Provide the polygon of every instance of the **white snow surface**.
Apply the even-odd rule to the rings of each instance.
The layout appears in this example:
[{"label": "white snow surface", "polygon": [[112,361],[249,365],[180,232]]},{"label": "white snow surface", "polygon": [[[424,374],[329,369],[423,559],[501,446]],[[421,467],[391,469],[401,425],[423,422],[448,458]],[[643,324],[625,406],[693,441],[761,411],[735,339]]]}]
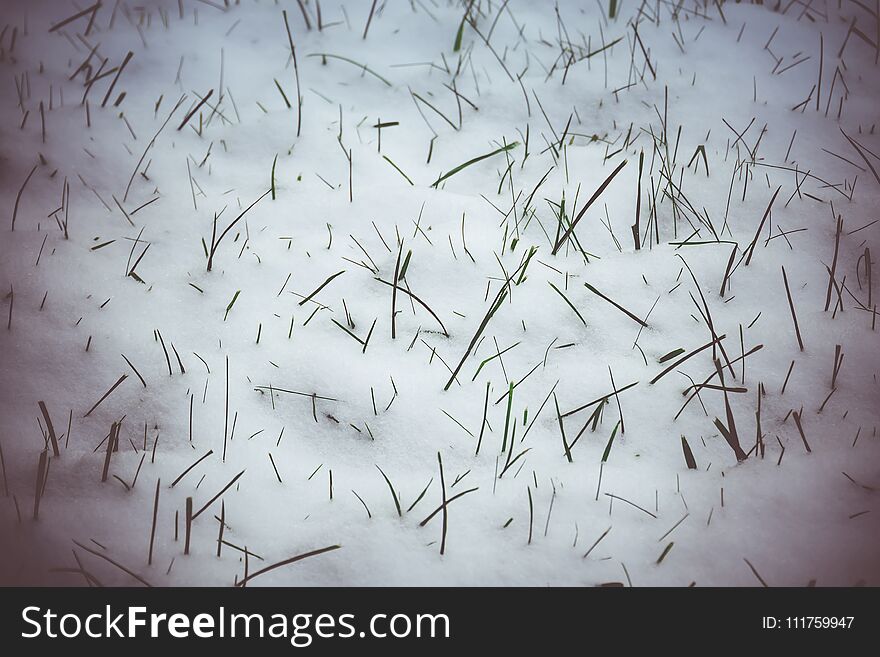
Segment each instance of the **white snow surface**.
[{"label": "white snow surface", "polygon": [[[6,1],[0,11],[0,315],[0,437],[4,466],[0,503],[0,580],[3,584],[140,585],[121,565],[152,585],[232,585],[264,566],[329,545],[342,547],[256,576],[248,585],[738,585],[880,585],[877,347],[870,280],[880,197],[875,18],[856,3],[622,3],[611,20],[606,3],[477,2],[454,50],[466,2],[381,1],[363,38],[371,1],[323,2],[307,2],[308,30],[297,2],[106,1],[97,12],[49,31],[85,3]],[[720,361],[737,434],[748,459],[739,462],[715,422],[729,423],[717,376],[677,415],[693,389],[715,373],[713,350]],[[49,463],[37,521],[32,519],[39,459],[48,439],[39,401],[45,401],[61,450]],[[623,161],[627,161],[553,255],[562,198],[565,227]],[[205,268],[215,214],[218,234],[273,185],[276,191],[256,203],[218,244],[211,272]],[[197,512],[242,471],[240,479],[192,521],[190,555],[184,555],[186,497]],[[297,136],[297,88],[282,12],[286,9],[296,53],[301,97],[301,134]],[[677,348],[689,353],[714,339],[725,349],[706,349],[649,383],[679,357],[658,361]],[[396,339],[392,339],[392,286],[399,251],[409,261],[396,298]],[[443,172],[516,141],[520,145],[474,164],[432,187]],[[824,311],[838,215],[843,221],[830,306]],[[512,275],[508,293],[465,358],[492,301]],[[599,423],[582,431],[596,405],[560,420],[558,415],[605,397]],[[100,481],[112,423],[121,422],[106,482]],[[438,453],[449,503],[443,555],[443,513],[420,525],[443,501]],[[86,78],[119,66],[133,52],[102,108],[115,72],[86,87]],[[148,557],[156,484],[160,492],[151,566]],[[645,328],[585,287],[587,283],[646,323]],[[784,266],[804,346],[800,349],[783,278]],[[639,194],[641,250],[631,232]],[[216,557],[221,502],[225,515],[222,554]],[[687,469],[681,436],[685,436],[698,469]],[[124,381],[89,414],[89,410],[123,374]],[[832,388],[836,344],[844,355]],[[733,248],[733,273],[720,293]],[[515,273],[534,246],[524,277]]]}]

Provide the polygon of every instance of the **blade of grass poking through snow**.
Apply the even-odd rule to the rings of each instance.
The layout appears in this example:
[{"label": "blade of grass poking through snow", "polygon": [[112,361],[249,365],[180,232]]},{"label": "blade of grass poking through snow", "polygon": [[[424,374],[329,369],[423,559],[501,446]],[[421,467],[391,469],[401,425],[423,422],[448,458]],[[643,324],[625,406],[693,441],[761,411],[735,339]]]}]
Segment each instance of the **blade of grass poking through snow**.
[{"label": "blade of grass poking through snow", "polygon": [[422,491],[417,497],[414,502],[410,505],[406,511],[408,513],[414,509],[417,504],[421,501],[429,488],[433,482],[433,476],[426,485]]},{"label": "blade of grass poking through snow", "polygon": [[747,248],[744,251],[743,256],[745,259],[745,264],[747,267],[750,263],[757,243],[766,221],[771,212],[773,204],[781,189],[780,185],[775,191],[770,200],[767,206],[757,229],[754,237]]},{"label": "blade of grass poking through snow", "polygon": [[506,348],[483,360],[478,367],[472,379],[473,382],[477,377],[484,366],[496,358],[500,358],[503,354],[521,344],[520,342],[517,342],[512,345]]},{"label": "blade of grass poking through snow", "polygon": [[148,565],[152,565],[157,519],[158,515],[161,479],[157,477],[157,481],[153,504],[151,528],[148,555]]},{"label": "blade of grass poking through snow", "polygon": [[111,387],[94,405],[83,417],[87,417],[126,379],[128,375],[122,375]]},{"label": "blade of grass poking through snow", "polygon": [[514,384],[511,380],[509,384],[508,397],[508,401],[505,418],[505,424],[503,436],[503,443],[501,453],[503,454],[507,449],[507,444],[509,432],[513,396]]},{"label": "blade of grass poking through snow", "polygon": [[88,36],[94,21],[95,15],[102,5],[102,2],[99,1],[94,4],[53,25],[48,31],[50,33],[54,32],[67,25],[87,15],[91,14],[90,19],[85,31],[85,36]]},{"label": "blade of grass poking through snow", "polygon": [[747,564],[751,571],[760,582],[764,588],[768,588],[768,584],[761,576],[753,565],[749,560],[744,558],[744,562]]},{"label": "blade of grass poking through snow", "polygon": [[396,281],[394,282],[399,284],[401,280],[405,279],[409,264],[411,260],[412,250],[408,250],[408,252],[401,267]]},{"label": "blade of grass poking through snow", "polygon": [[459,52],[461,48],[463,35],[467,16],[467,11],[462,18],[458,27],[455,38],[453,48],[453,52]]},{"label": "blade of grass poking through snow", "polygon": [[455,130],[459,129],[457,125],[451,120],[432,103],[410,89],[410,93],[413,100],[420,102],[429,108]]},{"label": "blade of grass poking through snow", "polygon": [[376,467],[382,475],[385,481],[388,486],[392,496],[398,516],[402,518],[402,512],[398,496],[395,490],[393,485],[388,477],[380,467],[377,464]]},{"label": "blade of grass poking through snow", "polygon": [[678,348],[661,357],[658,361],[659,364],[662,364],[684,353],[685,350],[682,348]]},{"label": "blade of grass poking through snow", "polygon": [[212,96],[214,92],[214,89],[210,89],[208,93],[187,113],[177,129],[178,132],[183,129],[191,119],[199,110]]},{"label": "blade of grass poking through snow", "polygon": [[89,547],[75,540],[72,542],[80,548],[93,555],[104,560],[130,576],[141,583],[146,587],[152,587],[152,585],[146,580],[120,563],[109,557],[103,553]]},{"label": "blade of grass poking through snow", "polygon": [[265,573],[290,564],[315,556],[339,549],[343,546],[339,545],[333,545],[327,547],[301,554],[284,560],[271,565],[249,574],[236,583],[236,587],[243,587],[251,580]]},{"label": "blade of grass poking through snow", "polygon": [[230,488],[242,477],[246,470],[242,470],[236,475],[213,497],[196,512],[193,514],[192,519],[194,520],[206,510],[226,492]]},{"label": "blade of grass poking through snow", "polygon": [[639,384],[638,380],[634,382],[617,389],[613,390],[606,395],[599,397],[588,403],[581,405],[574,409],[562,414],[564,418],[587,409],[591,407],[608,401],[610,396],[619,394]]},{"label": "blade of grass poking through snow", "polygon": [[221,241],[238,222],[260,201],[272,192],[270,188],[254,201],[233,220],[215,240],[216,230],[216,215],[214,222],[214,229],[215,233],[212,236],[211,246],[209,252],[207,266],[207,271],[211,272],[213,265],[213,259]]},{"label": "blade of grass poking through snow", "polygon": [[686,354],[662,371],[650,381],[650,384],[654,384],[664,376],[692,357],[720,342],[726,338],[726,334],[716,338],[696,349]]},{"label": "blade of grass poking through snow", "polygon": [[524,282],[526,278],[526,272],[529,264],[532,258],[537,251],[537,247],[531,246],[525,258],[519,274],[514,284],[518,286]]},{"label": "blade of grass poking through snow", "polygon": [[514,428],[514,436],[512,436],[510,448],[504,467],[498,477],[500,480],[506,472],[521,458],[531,451],[531,448],[527,448],[512,458],[514,444],[515,432],[515,426]]},{"label": "blade of grass poking through snow", "polygon": [[291,109],[292,107],[287,96],[277,79],[273,79],[274,82],[278,90],[282,97],[285,104],[288,109]]},{"label": "blade of grass poking through snow", "polygon": [[324,59],[336,59],[353,65],[361,69],[365,73],[369,73],[389,87],[394,86],[388,80],[367,66],[349,58],[328,53],[315,53],[307,55],[309,57],[321,57],[323,62]]},{"label": "blade of grass poking through snow", "polygon": [[329,277],[310,294],[301,300],[298,305],[302,306],[310,300],[322,290],[326,286],[336,278],[341,275],[345,273],[345,269],[334,274]]},{"label": "blade of grass poking through snow", "polygon": [[432,187],[437,188],[440,183],[458,173],[462,170],[470,166],[483,160],[514,149],[520,144],[515,141],[492,152],[479,156],[467,161],[448,172],[439,176],[437,180],[432,185]]},{"label": "blade of grass poking through snow", "polygon": [[[302,113],[302,94],[301,96],[298,68],[295,49],[288,21],[286,9],[282,11],[289,43],[294,69],[297,98],[297,138],[299,138],[301,133]],[[307,16],[302,5],[300,4],[304,16]]]},{"label": "blade of grass poking through snow", "polygon": [[558,289],[553,283],[548,281],[548,283],[563,299],[566,303],[574,312],[584,325],[585,326],[587,325],[586,321],[578,310],[565,294]]},{"label": "blade of grass poking through snow", "polygon": [[669,542],[660,555],[656,561],[656,565],[661,564],[664,559],[668,554],[671,550],[675,542]]},{"label": "blade of grass poking through snow", "polygon": [[[878,183],[880,183],[880,176],[872,164],[863,151],[864,147],[844,132],[842,128],[839,128],[841,132],[868,166]],[[878,55],[880,55],[880,40],[875,45]],[[880,22],[878,22],[878,29],[880,29]],[[874,157],[878,157],[872,153],[871,153]]]},{"label": "blade of grass poking through snow", "polygon": [[273,160],[271,171],[271,196],[272,200],[276,200],[276,190],[275,173],[278,156],[277,153]]},{"label": "blade of grass poking through snow", "polygon": [[391,324],[391,335],[392,339],[396,339],[396,304],[400,267],[400,262],[403,245],[403,241],[401,240],[396,260],[393,280],[392,291]]},{"label": "blade of grass poking through snow", "polygon": [[448,505],[446,493],[445,480],[441,454],[440,454],[439,450],[437,454],[440,474],[442,502],[442,530],[440,552],[441,556],[445,553],[446,539],[448,527],[448,514],[447,505]]},{"label": "blade of grass poking through snow", "polygon": [[26,177],[17,194],[12,215],[11,232],[15,230],[15,223],[20,201],[25,188],[38,167],[36,164],[34,166]]},{"label": "blade of grass poking through snow", "polygon": [[532,541],[533,533],[534,510],[533,499],[530,486],[527,486],[528,501],[529,515],[529,527],[527,544],[530,545]]},{"label": "blade of grass poking through snow", "polygon": [[184,555],[189,555],[191,542],[192,519],[192,512],[193,498],[189,495],[185,500],[185,530],[184,551]]},{"label": "blade of grass poking through snow", "polygon": [[693,453],[684,435],[681,435],[681,440],[682,448],[686,464],[689,469],[697,470],[697,465]]},{"label": "blade of grass poking through snow", "polygon": [[[427,310],[440,326],[445,337],[449,337],[449,333],[443,323],[432,309],[421,299],[409,290],[399,285],[394,286],[389,282],[376,277],[377,281],[393,287],[397,290],[406,294],[413,300]],[[408,263],[408,256],[404,266]],[[401,272],[403,272],[403,268],[401,268]]]},{"label": "blade of grass poking through snow", "polygon": [[555,393],[553,395],[557,416],[558,423],[560,430],[563,445],[566,457],[569,463],[573,462],[570,450],[570,447],[566,439],[563,422],[557,399]]},{"label": "blade of grass poking through snow", "polygon": [[584,286],[592,292],[609,303],[613,305],[622,312],[638,323],[643,327],[648,327],[647,323],[619,304],[602,293],[589,283],[584,283]]},{"label": "blade of grass poking through snow", "polygon": [[106,482],[109,474],[109,469],[113,453],[117,445],[119,427],[118,423],[114,422],[106,439],[106,446],[105,457],[102,470],[101,483]]},{"label": "blade of grass poking through snow", "polygon": [[233,307],[237,300],[242,290],[237,290],[234,294],[231,300],[227,306],[225,311],[224,318],[224,323],[227,318],[229,313]]},{"label": "blade of grass poking through snow", "polygon": [[729,401],[728,390],[726,386],[722,368],[720,360],[716,358],[714,362],[717,374],[722,388],[724,399],[727,423],[726,427],[717,417],[714,423],[724,437],[735,454],[738,461],[745,461],[748,455],[742,450],[735,423],[735,419],[732,408]]},{"label": "blade of grass poking through snow", "polygon": [[610,525],[609,528],[602,533],[585,553],[582,558],[586,559],[593,550],[608,534],[612,528]]},{"label": "blade of grass poking through snow", "polygon": [[46,424],[46,428],[53,450],[54,457],[59,457],[60,455],[57,438],[47,407],[44,401],[39,401],[38,404]]},{"label": "blade of grass poking through snow", "polygon": [[793,415],[798,431],[807,452],[811,453],[812,451],[809,445],[802,427],[801,413],[798,411],[793,411],[792,415]]},{"label": "blade of grass poking through snow", "polygon": [[38,459],[38,465],[35,486],[35,490],[33,512],[33,518],[35,521],[39,519],[39,510],[48,471],[48,450],[44,449],[40,452]]},{"label": "blade of grass poking through snow", "polygon": [[415,186],[413,182],[390,158],[383,154],[382,157],[399,173],[400,173],[411,186]]},{"label": "blade of grass poking through snow", "polygon": [[634,245],[635,250],[639,251],[641,247],[640,236],[640,232],[641,196],[642,178],[644,158],[644,151],[641,149],[639,156],[639,167],[636,198],[635,219],[635,223],[630,227],[633,235]]},{"label": "blade of grass poking through snow", "polygon": [[781,268],[784,285],[792,319],[794,325],[796,336],[800,351],[804,352],[804,343],[801,334],[795,309],[784,265]]},{"label": "blade of grass poking through snow", "polygon": [[[137,174],[141,170],[141,166],[150,150],[156,143],[159,136],[174,115],[184,102],[187,97],[184,93],[179,99],[163,123],[153,136],[151,140],[148,144],[133,170],[126,187],[122,202],[126,201],[132,185]],[[153,201],[148,202],[130,213],[133,214]]]},{"label": "blade of grass poking through snow", "polygon": [[203,456],[198,459],[188,467],[171,483],[170,487],[173,488],[191,471],[200,463],[205,459],[209,457],[213,454],[213,450],[208,450]]},{"label": "blade of grass poking through snow", "polygon": [[556,255],[559,250],[573,233],[576,226],[589,208],[601,195],[612,181],[623,168],[627,164],[627,160],[623,160],[597,189],[577,215],[563,235],[559,239],[552,250],[552,255]]},{"label": "blade of grass poking through snow", "polygon": [[376,8],[377,0],[373,0],[371,6],[370,12],[366,23],[363,35],[363,39],[366,39],[369,28]]},{"label": "blade of grass poking through snow", "polygon": [[468,489],[454,495],[446,500],[446,505],[440,505],[428,516],[419,524],[420,528],[424,526],[447,506],[456,500],[468,494],[480,489],[476,487],[474,488]]},{"label": "blade of grass poking through snow", "polygon": [[616,436],[618,429],[620,425],[620,420],[615,425],[612,432],[604,451],[602,457],[601,461],[603,464],[607,462],[611,449],[614,439]]},{"label": "blade of grass poking through snow", "polygon": [[486,389],[481,425],[474,456],[478,456],[481,446],[485,428],[487,424],[486,416],[487,416],[489,396],[491,381],[486,381]]},{"label": "blade of grass poking through snow", "polygon": [[351,491],[360,502],[364,508],[368,515],[368,519],[372,519],[372,515],[369,509],[369,508],[365,502],[357,492],[352,489]]},{"label": "blade of grass poking through snow", "polygon": [[489,308],[481,323],[470,342],[468,347],[444,388],[444,391],[448,390],[456,379],[458,373],[473,350],[486,327],[507,296],[512,279],[522,272],[524,274],[533,253],[532,249],[529,255],[522,262],[512,274],[506,278]]}]

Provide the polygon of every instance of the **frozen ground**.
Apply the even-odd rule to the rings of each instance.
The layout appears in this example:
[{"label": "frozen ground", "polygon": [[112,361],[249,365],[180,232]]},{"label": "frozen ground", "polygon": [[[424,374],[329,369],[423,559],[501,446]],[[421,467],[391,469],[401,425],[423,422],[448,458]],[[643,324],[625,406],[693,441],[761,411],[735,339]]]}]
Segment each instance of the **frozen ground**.
[{"label": "frozen ground", "polygon": [[[253,585],[807,585],[880,585],[877,347],[872,267],[879,227],[877,13],[862,3],[788,0],[762,4],[623,0],[610,19],[608,3],[379,1],[364,39],[371,1],[304,3],[289,1],[110,1],[91,12],[85,2],[6,1],[0,10],[0,291],[0,443],[4,465],[0,495],[0,577],[4,584],[227,585],[290,557],[332,546],[342,547],[256,576]],[[193,498],[189,553],[185,555],[187,498]],[[282,12],[285,8],[296,55],[298,83]]]}]

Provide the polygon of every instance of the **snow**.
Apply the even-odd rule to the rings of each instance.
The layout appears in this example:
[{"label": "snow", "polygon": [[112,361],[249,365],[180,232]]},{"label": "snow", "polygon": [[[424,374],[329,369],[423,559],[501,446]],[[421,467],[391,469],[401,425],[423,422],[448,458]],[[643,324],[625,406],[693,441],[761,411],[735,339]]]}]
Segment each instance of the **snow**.
[{"label": "snow", "polygon": [[[868,274],[878,232],[876,101],[880,89],[874,47],[848,31],[854,18],[870,42],[874,19],[854,3],[797,5],[623,3],[612,20],[598,3],[478,2],[455,53],[462,3],[381,2],[363,39],[371,2],[321,3],[307,2],[310,30],[296,2],[105,2],[87,35],[88,15],[50,32],[51,26],[85,8],[68,2],[6,2],[1,22],[0,168],[0,288],[5,294],[0,332],[0,435],[5,473],[0,505],[0,581],[5,584],[86,585],[81,568],[105,585],[137,584],[107,556],[154,585],[232,585],[250,571],[332,544],[340,548],[261,575],[252,585],[735,585],[880,585],[877,347]],[[657,362],[676,348],[691,352],[711,341],[702,296],[721,342],[728,395],[746,460],[740,463],[713,421],[728,424],[723,391],[706,387],[676,418],[688,388],[715,373],[710,347],[650,384],[675,359]],[[557,414],[608,396],[598,427],[585,429],[567,458]],[[61,448],[50,464],[38,520],[32,519],[37,465],[46,442],[39,400],[46,403]],[[197,511],[242,470],[240,481],[223,494],[226,544],[217,556],[220,498],[193,521],[190,554],[183,555],[186,497]],[[624,158],[626,163],[553,256],[561,198],[569,222]],[[396,339],[391,338],[392,287],[399,251],[412,254],[401,284],[434,310],[450,335],[404,291],[397,292]],[[94,81],[84,108],[85,73],[71,77],[94,46],[91,76],[132,56],[102,108],[113,74]],[[824,310],[838,214],[844,220],[835,273],[844,308]],[[448,390],[443,390],[508,276],[514,282]],[[271,187],[275,155],[275,192],[256,203],[218,244],[211,272],[205,270],[215,213],[218,233]],[[476,489],[449,503],[444,555],[440,555],[442,513],[419,525],[442,501],[438,452],[442,458],[447,497]],[[302,88],[301,136],[297,137],[297,90],[282,10],[288,13]],[[433,188],[443,172],[516,141],[519,146],[467,167]],[[107,433],[121,419],[119,443],[102,484]],[[595,407],[561,420],[570,445]],[[643,151],[639,251],[631,237]],[[516,384],[509,417],[514,451],[502,453],[510,381]],[[743,260],[777,187],[781,187],[747,266]],[[148,557],[156,481],[160,491],[152,565]],[[800,350],[782,275],[784,266],[804,346]],[[646,328],[590,291],[586,282],[644,321]],[[755,448],[760,384],[763,456]],[[687,469],[680,437],[692,448],[698,470]],[[830,399],[835,351],[845,354]],[[92,413],[88,411],[122,375],[127,377]],[[180,130],[184,117],[212,89],[212,95]],[[403,509],[399,515],[379,466],[388,477]],[[733,245],[735,270],[720,294]],[[513,274],[535,246],[523,280]],[[212,449],[176,486],[170,483]],[[301,305],[329,276],[345,271]]]}]

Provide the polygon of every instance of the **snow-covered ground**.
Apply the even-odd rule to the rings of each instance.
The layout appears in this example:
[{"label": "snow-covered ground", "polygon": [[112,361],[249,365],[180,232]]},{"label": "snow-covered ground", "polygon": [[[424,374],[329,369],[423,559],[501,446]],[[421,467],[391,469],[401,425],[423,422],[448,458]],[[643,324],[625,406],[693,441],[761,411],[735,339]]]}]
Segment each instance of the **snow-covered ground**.
[{"label": "snow-covered ground", "polygon": [[862,3],[786,0],[780,3],[574,2],[390,0],[371,1],[105,1],[93,12],[85,2],[10,0],[0,10],[0,293],[0,448],[0,580],[4,584],[231,585],[289,557],[333,546],[342,547],[256,575],[253,585],[807,585],[880,585],[877,295],[871,280],[879,227],[877,15]]}]

